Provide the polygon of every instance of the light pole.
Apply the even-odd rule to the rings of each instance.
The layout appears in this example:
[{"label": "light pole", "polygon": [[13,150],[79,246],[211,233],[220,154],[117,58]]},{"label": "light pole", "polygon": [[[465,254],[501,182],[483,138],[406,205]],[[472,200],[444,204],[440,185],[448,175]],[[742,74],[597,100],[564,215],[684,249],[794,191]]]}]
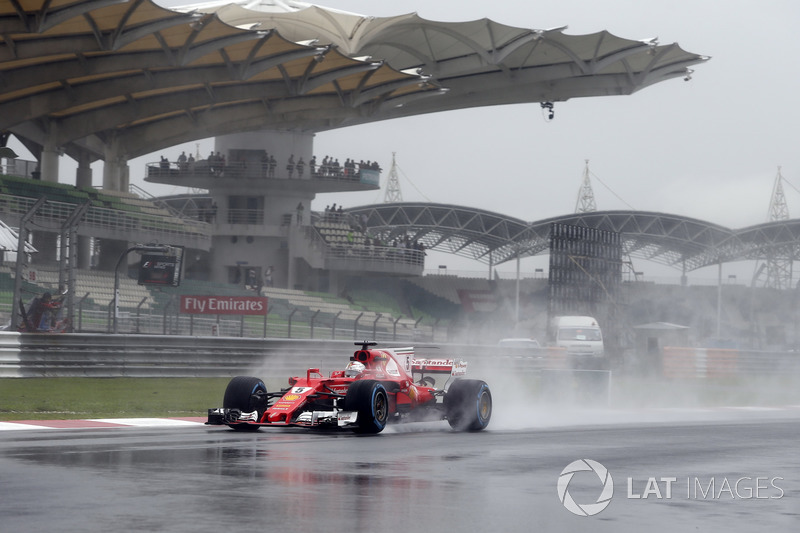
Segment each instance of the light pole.
[{"label": "light pole", "polygon": [[113,329],[114,334],[118,333],[119,298],[119,285],[120,281],[119,274],[119,269],[123,261],[127,258],[128,254],[135,251],[141,253],[141,252],[150,253],[162,253],[166,254],[170,251],[171,247],[166,245],[145,245],[137,244],[127,249],[119,258],[115,268],[114,291],[114,296],[113,300],[114,304]]}]

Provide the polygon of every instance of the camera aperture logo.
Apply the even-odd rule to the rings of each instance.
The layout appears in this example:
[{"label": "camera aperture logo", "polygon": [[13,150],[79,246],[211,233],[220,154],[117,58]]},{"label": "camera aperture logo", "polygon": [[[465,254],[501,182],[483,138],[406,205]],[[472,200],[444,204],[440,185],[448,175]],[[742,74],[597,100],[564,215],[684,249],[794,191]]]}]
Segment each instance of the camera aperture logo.
[{"label": "camera aperture logo", "polygon": [[[574,461],[565,467],[559,477],[557,487],[559,499],[566,509],[578,516],[594,516],[603,511],[611,501],[614,489],[612,477],[606,468],[598,462],[590,459],[582,459]],[[579,504],[574,500],[569,491],[569,485],[575,474],[581,472],[594,472],[597,476],[602,487],[599,495],[595,502]]]}]

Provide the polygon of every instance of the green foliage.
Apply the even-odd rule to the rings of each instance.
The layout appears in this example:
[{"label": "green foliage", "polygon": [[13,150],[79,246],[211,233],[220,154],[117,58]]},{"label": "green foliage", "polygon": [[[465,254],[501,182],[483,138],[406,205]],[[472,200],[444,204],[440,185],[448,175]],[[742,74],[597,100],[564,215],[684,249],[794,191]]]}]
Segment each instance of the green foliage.
[{"label": "green foliage", "polygon": [[221,403],[229,378],[2,378],[0,382],[0,421],[24,420],[155,417],[205,416],[209,408]]}]

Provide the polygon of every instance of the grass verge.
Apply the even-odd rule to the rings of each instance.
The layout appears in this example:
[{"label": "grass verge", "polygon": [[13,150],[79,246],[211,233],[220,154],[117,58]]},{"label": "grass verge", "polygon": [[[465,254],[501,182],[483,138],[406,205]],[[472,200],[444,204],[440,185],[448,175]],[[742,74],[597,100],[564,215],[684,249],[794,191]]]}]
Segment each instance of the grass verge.
[{"label": "grass verge", "polygon": [[0,382],[0,421],[102,418],[168,417],[205,416],[208,408],[221,405],[224,392],[230,378],[2,378]]}]

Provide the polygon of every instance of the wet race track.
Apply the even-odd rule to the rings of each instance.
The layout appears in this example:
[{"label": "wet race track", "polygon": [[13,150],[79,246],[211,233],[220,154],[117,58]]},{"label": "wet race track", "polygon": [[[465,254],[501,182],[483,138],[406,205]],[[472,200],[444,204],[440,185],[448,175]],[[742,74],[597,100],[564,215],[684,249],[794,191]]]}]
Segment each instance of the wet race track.
[{"label": "wet race track", "polygon": [[[483,433],[453,433],[444,422],[389,427],[379,436],[358,436],[348,433],[312,433],[300,430],[263,430],[250,434],[201,425],[149,428],[0,431],[0,528],[3,532],[170,531],[389,531],[431,530],[508,532],[541,531],[676,531],[720,529],[725,531],[794,530],[800,516],[800,459],[796,451],[800,429],[800,409],[771,410],[699,410],[626,413],[598,411],[531,416],[537,427],[515,427],[514,421],[499,421]],[[610,477],[579,467],[588,464],[605,466]],[[591,515],[579,517],[565,507]],[[598,462],[572,464],[584,458]]]}]

